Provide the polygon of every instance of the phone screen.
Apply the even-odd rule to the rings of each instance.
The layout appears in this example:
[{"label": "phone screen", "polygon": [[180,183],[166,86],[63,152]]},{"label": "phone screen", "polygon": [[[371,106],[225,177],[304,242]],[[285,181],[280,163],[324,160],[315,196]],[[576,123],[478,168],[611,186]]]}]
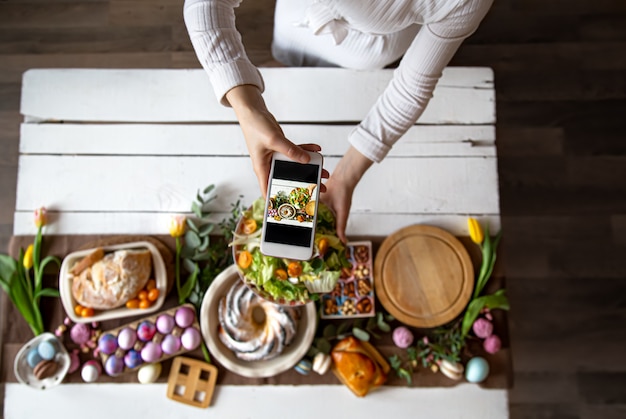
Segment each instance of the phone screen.
[{"label": "phone screen", "polygon": [[282,160],[275,160],[273,174],[268,192],[269,196],[266,222],[265,241],[274,243],[305,247],[309,247],[314,229],[315,215],[318,193],[317,183],[320,166],[315,164],[303,164]]}]

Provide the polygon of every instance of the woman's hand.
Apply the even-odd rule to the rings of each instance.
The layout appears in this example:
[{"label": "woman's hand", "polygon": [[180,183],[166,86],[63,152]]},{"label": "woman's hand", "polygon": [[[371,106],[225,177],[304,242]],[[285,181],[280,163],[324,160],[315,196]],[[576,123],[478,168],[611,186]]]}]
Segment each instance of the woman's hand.
[{"label": "woman's hand", "polygon": [[[321,146],[314,144],[303,144],[299,146],[293,143],[286,138],[279,124],[267,108],[258,87],[251,85],[241,85],[230,90],[226,95],[237,116],[246,141],[247,146],[263,197],[267,195],[267,186],[273,151],[280,152],[298,163],[308,163],[311,157],[303,150],[314,151],[321,151]],[[328,172],[323,169],[322,178],[328,178]],[[324,191],[325,187],[321,184],[320,191]]]},{"label": "woman's hand", "polygon": [[334,211],[337,225],[337,234],[341,241],[345,243],[347,242],[345,231],[350,210],[354,190],[363,175],[372,164],[373,162],[364,156],[351,146],[339,162],[326,184],[326,192],[321,195],[321,199],[325,203]]}]

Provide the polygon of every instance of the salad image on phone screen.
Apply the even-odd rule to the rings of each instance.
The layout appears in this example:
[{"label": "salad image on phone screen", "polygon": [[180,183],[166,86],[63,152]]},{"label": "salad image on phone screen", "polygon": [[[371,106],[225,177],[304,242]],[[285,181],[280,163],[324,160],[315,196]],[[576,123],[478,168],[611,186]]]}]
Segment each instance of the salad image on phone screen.
[{"label": "salad image on phone screen", "polygon": [[267,221],[271,223],[280,223],[294,225],[298,225],[304,227],[313,228],[313,222],[315,213],[316,195],[316,189],[317,185],[293,181],[282,181],[276,180],[269,191],[270,197],[268,201]]}]

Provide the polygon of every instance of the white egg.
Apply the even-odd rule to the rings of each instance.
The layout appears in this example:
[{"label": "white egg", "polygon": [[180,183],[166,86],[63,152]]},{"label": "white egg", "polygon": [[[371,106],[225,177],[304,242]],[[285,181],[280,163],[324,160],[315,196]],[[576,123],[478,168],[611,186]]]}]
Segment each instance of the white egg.
[{"label": "white egg", "polygon": [[151,364],[146,364],[139,368],[137,375],[138,379],[141,384],[147,384],[156,382],[159,377],[161,373],[161,363],[153,363]]},{"label": "white egg", "polygon": [[88,383],[92,383],[98,379],[101,373],[101,369],[99,365],[94,360],[86,362],[81,371],[81,376],[84,381]]},{"label": "white egg", "polygon": [[135,345],[137,338],[135,331],[128,327],[121,330],[118,335],[117,339],[119,347],[124,350],[127,350],[131,348]]}]

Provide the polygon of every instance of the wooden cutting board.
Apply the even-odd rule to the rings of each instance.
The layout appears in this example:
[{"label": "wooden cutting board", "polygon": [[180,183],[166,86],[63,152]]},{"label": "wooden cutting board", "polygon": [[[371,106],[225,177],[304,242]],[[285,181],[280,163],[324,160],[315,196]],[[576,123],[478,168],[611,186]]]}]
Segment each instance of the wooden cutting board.
[{"label": "wooden cutting board", "polygon": [[374,272],[374,284],[377,297],[385,309],[401,322],[414,327],[427,328],[440,326],[452,320],[462,312],[470,300],[474,284],[474,271],[470,257],[461,242],[448,232],[436,227],[424,225],[413,225],[395,232],[383,241],[375,259]]}]

